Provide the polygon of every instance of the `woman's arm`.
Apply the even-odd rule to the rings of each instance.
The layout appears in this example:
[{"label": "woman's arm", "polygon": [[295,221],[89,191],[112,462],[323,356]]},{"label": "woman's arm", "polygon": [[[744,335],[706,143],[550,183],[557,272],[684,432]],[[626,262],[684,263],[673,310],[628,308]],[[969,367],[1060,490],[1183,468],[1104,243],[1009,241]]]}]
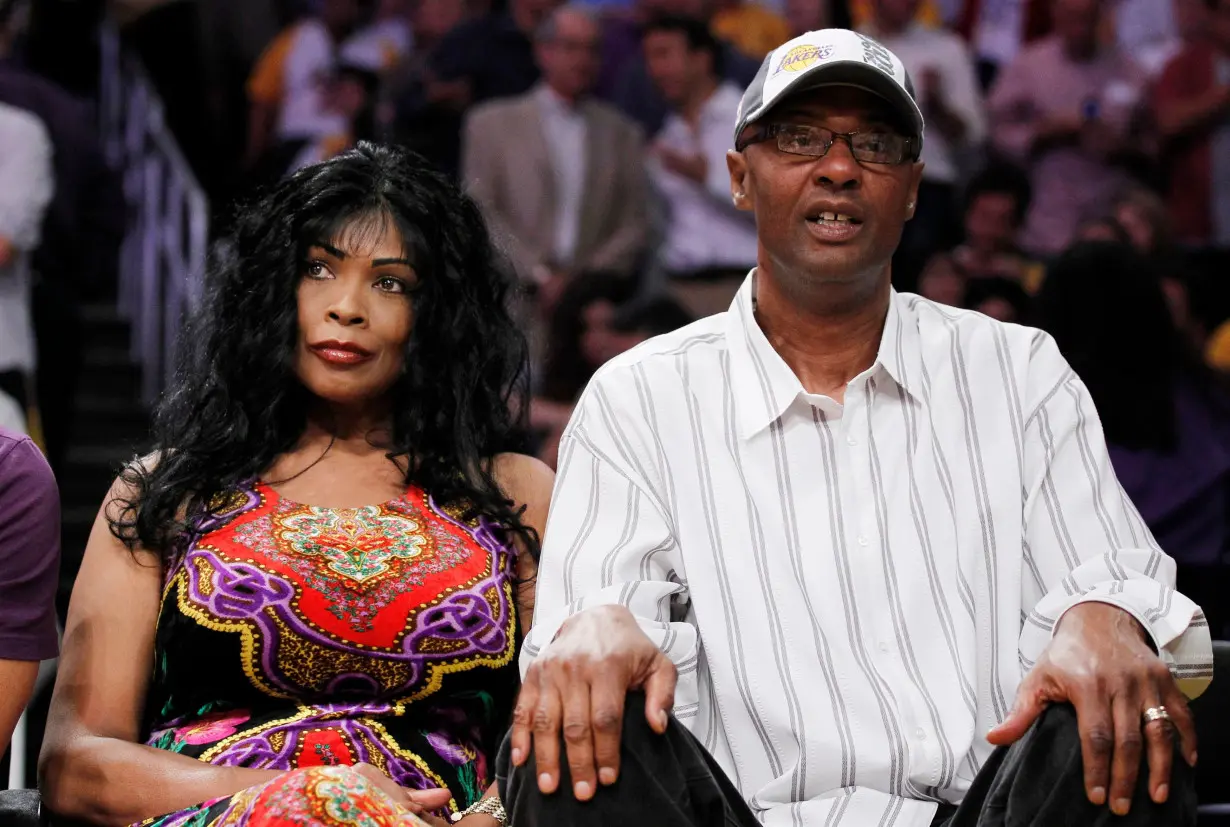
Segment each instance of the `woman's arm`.
[{"label": "woman's arm", "polygon": [[[540,542],[544,534],[555,476],[553,471],[540,460],[526,455],[507,453],[495,457],[493,473],[497,482],[508,497],[514,501],[514,509],[526,506],[521,518],[525,526],[536,531]],[[523,548],[519,548],[517,567],[518,582],[516,596],[518,613],[523,634],[527,634],[532,624],[537,568],[537,561]]]},{"label": "woman's arm", "polygon": [[161,589],[161,567],[157,555],[140,549],[134,554],[110,533],[107,516],[117,495],[126,500],[129,491],[117,481],[95,521],[72,596],[46,734],[40,760],[40,785],[47,807],[56,815],[103,827],[127,825],[234,793],[277,777],[278,772],[213,766],[182,755],[138,744],[144,700],[155,660],[154,641]]}]

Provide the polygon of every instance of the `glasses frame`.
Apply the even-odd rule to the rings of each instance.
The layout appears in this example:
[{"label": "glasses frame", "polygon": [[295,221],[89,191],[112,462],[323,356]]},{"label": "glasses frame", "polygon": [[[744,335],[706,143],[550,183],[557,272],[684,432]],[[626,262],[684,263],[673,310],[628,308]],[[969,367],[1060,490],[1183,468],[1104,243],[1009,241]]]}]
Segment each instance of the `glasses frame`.
[{"label": "glasses frame", "polygon": [[[770,124],[755,124],[751,134],[741,138],[736,145],[736,150],[742,152],[749,145],[777,139],[779,151],[801,157],[824,158],[839,139],[845,142],[856,161],[861,164],[873,164],[877,166],[898,166],[908,162],[916,162],[920,156],[917,138],[902,136],[897,133],[889,133],[904,140],[902,156],[898,161],[874,161],[864,160],[857,157],[853,141],[854,136],[878,130],[859,130],[843,133],[825,127],[784,123],[772,123]],[[816,133],[827,133],[832,137],[827,142],[819,141],[823,148],[819,154],[795,152],[783,147],[780,140],[782,135],[787,134],[789,130],[806,130]]]}]

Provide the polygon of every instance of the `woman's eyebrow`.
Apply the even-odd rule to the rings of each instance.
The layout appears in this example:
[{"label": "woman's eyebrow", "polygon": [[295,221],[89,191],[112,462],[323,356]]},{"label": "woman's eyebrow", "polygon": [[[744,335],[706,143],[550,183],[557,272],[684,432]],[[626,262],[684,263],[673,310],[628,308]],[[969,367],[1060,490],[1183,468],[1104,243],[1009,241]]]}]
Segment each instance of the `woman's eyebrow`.
[{"label": "woman's eyebrow", "polygon": [[373,259],[371,263],[371,267],[378,267],[390,265],[402,265],[413,268],[413,264],[409,259],[397,257],[398,258],[385,258]]}]

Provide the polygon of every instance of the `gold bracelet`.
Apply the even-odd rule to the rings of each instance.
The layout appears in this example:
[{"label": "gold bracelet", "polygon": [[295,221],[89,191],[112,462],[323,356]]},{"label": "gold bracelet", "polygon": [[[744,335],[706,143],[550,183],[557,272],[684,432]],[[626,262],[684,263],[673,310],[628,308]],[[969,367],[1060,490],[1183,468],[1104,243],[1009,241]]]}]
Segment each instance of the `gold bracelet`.
[{"label": "gold bracelet", "polygon": [[478,814],[489,815],[503,825],[507,824],[508,816],[501,802],[497,796],[490,796],[480,800],[465,810],[454,814],[451,819],[454,823],[469,815]]}]

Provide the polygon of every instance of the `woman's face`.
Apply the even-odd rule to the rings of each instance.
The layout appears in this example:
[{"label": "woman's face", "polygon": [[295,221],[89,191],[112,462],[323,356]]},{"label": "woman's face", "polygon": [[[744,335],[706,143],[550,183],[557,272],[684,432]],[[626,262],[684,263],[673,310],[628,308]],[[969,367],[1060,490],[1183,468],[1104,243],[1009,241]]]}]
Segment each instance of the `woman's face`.
[{"label": "woman's face", "polygon": [[330,403],[350,406],[380,400],[400,376],[413,323],[411,294],[419,279],[406,254],[401,237],[392,221],[386,218],[377,224],[371,219],[346,225],[333,241],[320,240],[308,250],[298,289],[298,339],[295,361],[296,376],[312,394]]}]

